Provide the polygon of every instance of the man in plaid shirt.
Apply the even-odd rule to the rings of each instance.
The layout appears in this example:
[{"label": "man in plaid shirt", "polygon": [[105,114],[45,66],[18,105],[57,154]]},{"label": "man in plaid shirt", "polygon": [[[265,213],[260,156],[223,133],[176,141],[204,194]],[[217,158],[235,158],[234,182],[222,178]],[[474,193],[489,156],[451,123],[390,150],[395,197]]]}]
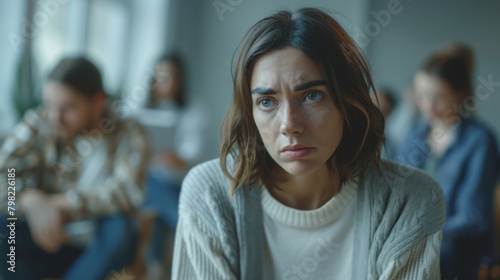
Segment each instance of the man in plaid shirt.
[{"label": "man in plaid shirt", "polygon": [[[4,233],[0,240],[1,254],[0,261],[2,279],[35,279],[65,275],[63,279],[104,279],[113,269],[118,270],[132,260],[136,241],[136,229],[130,216],[142,203],[144,192],[143,188],[147,164],[149,160],[149,145],[142,127],[131,120],[124,120],[106,105],[106,98],[98,69],[85,58],[62,60],[51,74],[44,90],[44,104],[36,109],[27,111],[21,121],[12,131],[0,150],[0,212],[4,222],[6,217],[16,217],[15,272],[8,271],[6,254],[11,250]],[[8,183],[7,169],[15,169],[15,213],[8,213]],[[90,233],[92,241],[88,244],[89,231],[92,227],[96,230]],[[3,225],[1,231],[7,231]]]}]

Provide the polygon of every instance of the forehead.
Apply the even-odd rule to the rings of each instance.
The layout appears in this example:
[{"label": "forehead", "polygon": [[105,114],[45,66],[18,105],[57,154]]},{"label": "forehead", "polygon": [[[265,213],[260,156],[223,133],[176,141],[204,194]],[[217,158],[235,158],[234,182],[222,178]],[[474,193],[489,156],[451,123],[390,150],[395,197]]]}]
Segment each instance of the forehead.
[{"label": "forehead", "polygon": [[156,67],[156,71],[159,72],[177,73],[177,68],[176,64],[170,61],[163,61],[159,63],[158,64]]},{"label": "forehead", "polygon": [[67,102],[82,102],[86,101],[85,96],[77,90],[70,86],[59,82],[49,81],[44,88],[44,100],[49,103],[53,104]]},{"label": "forehead", "polygon": [[415,75],[414,82],[414,87],[417,94],[424,94],[445,93],[451,91],[451,88],[449,86],[444,80],[421,71]]},{"label": "forehead", "polygon": [[278,50],[273,50],[261,56],[255,63],[252,71],[251,82],[251,87],[253,88],[259,86],[277,87],[281,84],[295,84],[301,81],[312,80],[325,80],[325,76],[322,68],[313,60],[307,56],[299,49],[292,47],[288,47]]}]

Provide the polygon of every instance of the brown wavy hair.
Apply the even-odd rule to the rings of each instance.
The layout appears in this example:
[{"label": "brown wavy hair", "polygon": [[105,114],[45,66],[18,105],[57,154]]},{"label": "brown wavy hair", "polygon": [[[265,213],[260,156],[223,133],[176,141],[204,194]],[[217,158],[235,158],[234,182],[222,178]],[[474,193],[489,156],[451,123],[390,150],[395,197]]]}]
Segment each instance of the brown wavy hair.
[{"label": "brown wavy hair", "polygon": [[313,8],[303,8],[294,13],[281,11],[256,23],[244,37],[233,57],[233,70],[234,96],[222,124],[220,162],[225,175],[231,180],[229,192],[233,194],[239,186],[245,185],[249,186],[256,182],[267,184],[272,182],[272,171],[276,164],[266,150],[254,121],[252,110],[252,102],[250,90],[251,75],[254,64],[261,56],[272,50],[278,50],[289,46],[299,49],[318,64],[324,71],[327,81],[327,86],[336,106],[344,117],[344,132],[338,148],[329,160],[330,171],[337,167],[341,184],[362,175],[369,168],[374,168],[379,171],[380,150],[384,139],[384,120],[382,114],[370,99],[370,91],[374,89],[368,66],[360,50],[336,20],[324,12]]}]

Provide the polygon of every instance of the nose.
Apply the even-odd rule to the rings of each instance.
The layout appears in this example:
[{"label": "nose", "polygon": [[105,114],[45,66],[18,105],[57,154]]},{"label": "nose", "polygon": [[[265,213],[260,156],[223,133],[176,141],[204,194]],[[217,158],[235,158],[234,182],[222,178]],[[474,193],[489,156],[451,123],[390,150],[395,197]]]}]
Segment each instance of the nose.
[{"label": "nose", "polygon": [[294,104],[291,102],[286,102],[280,109],[280,113],[278,116],[280,123],[280,133],[287,136],[296,136],[302,134],[304,130],[303,118],[302,109],[299,104]]}]

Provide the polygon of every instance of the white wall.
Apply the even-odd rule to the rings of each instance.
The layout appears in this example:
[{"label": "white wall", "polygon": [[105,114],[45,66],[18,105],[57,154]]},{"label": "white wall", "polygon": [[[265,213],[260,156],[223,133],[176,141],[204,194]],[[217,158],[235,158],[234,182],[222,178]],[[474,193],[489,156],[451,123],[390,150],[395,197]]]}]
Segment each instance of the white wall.
[{"label": "white wall", "polygon": [[1,61],[0,73],[0,139],[4,137],[17,120],[17,114],[14,107],[13,94],[15,79],[15,73],[20,57],[21,51],[17,52],[15,47],[13,46],[9,37],[12,34],[16,34],[20,35],[22,32],[22,23],[20,19],[22,19],[25,12],[25,1],[20,0],[16,1],[0,0],[0,63]]},{"label": "white wall", "polygon": [[[131,0],[132,10],[130,28],[129,55],[125,58],[127,66],[127,70],[123,93],[126,97],[127,102],[127,109],[133,110],[139,107],[148,94],[149,80],[153,74],[152,69],[157,58],[165,48],[165,39],[167,36],[167,27],[170,23],[168,15],[172,12],[168,1],[160,0]],[[128,113],[124,110],[124,114]]]},{"label": "white wall", "polygon": [[[491,75],[493,81],[500,84],[500,18],[498,14],[500,10],[500,1],[467,1],[463,0],[455,1],[442,1],[420,0],[418,1],[401,1],[403,9],[399,14],[393,15],[388,25],[382,29],[378,36],[373,37],[368,47],[369,60],[376,81],[380,84],[393,86],[402,95],[416,70],[427,56],[437,48],[441,47],[454,40],[469,44],[474,50],[476,59],[475,70],[475,82],[477,87],[480,75],[486,79]],[[498,140],[500,136],[500,85],[496,85],[494,92],[486,99],[479,102],[476,116],[485,121],[495,130]],[[388,2],[387,0],[377,0],[372,2],[370,9],[377,12],[385,8]]]}]

